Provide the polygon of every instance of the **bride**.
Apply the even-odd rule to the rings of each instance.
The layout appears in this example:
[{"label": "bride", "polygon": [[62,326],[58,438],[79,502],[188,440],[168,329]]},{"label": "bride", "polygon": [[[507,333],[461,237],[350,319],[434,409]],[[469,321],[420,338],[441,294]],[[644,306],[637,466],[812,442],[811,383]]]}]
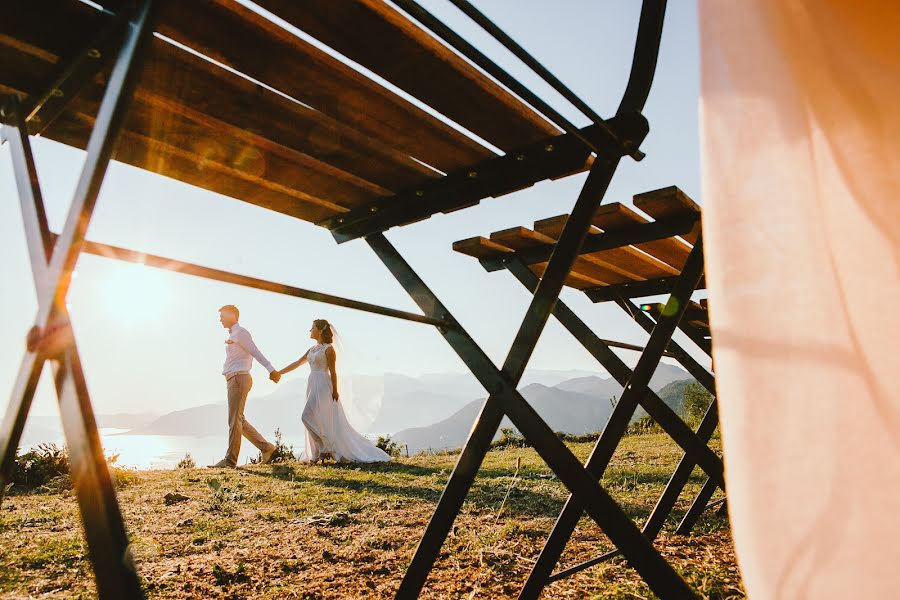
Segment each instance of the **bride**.
[{"label": "bride", "polygon": [[299,359],[277,373],[283,375],[296,369],[305,363],[309,363],[311,371],[308,380],[306,404],[302,414],[302,419],[306,432],[306,461],[313,463],[330,455],[336,462],[387,462],[391,457],[354,429],[348,420],[339,398],[338,379],[336,364],[337,354],[333,345],[335,331],[327,320],[319,319],[313,321],[309,336],[317,342]]}]

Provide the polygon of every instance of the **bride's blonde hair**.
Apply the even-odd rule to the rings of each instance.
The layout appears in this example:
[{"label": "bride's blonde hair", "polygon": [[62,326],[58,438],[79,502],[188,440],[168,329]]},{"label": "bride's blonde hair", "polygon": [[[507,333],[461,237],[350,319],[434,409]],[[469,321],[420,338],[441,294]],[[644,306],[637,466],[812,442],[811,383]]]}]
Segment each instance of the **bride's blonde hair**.
[{"label": "bride's blonde hair", "polygon": [[327,343],[333,343],[333,334],[330,323],[324,319],[315,319],[314,322],[314,326],[321,332],[322,338],[322,342]]}]

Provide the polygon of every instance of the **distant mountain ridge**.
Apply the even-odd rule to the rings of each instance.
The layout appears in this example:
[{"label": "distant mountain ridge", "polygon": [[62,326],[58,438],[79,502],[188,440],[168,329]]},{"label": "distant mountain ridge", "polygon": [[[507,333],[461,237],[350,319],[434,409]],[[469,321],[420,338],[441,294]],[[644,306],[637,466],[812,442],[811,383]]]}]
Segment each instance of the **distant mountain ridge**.
[{"label": "distant mountain ridge", "polygon": [[[287,380],[268,395],[249,399],[245,409],[245,417],[265,436],[270,438],[275,429],[280,429],[286,436],[299,435],[303,432],[300,416],[305,395],[306,379]],[[133,429],[127,433],[134,435],[170,435],[203,437],[215,435],[223,435],[227,430],[227,413],[225,401],[217,403],[205,404],[167,413],[145,426]]]},{"label": "distant mountain ridge", "polygon": [[[384,376],[363,375],[352,377],[353,395],[380,402],[380,409],[374,421],[361,428],[366,432],[389,434],[405,429],[429,425],[449,416],[477,397],[483,396],[484,391],[473,375],[466,373],[438,373],[415,377],[387,372]],[[305,401],[306,377],[283,380],[270,394],[249,397],[245,411],[246,418],[267,437],[278,427],[285,436],[303,435],[300,417]],[[134,427],[127,433],[141,435],[186,435],[198,437],[223,434],[228,425],[224,401],[169,412],[151,421]],[[526,373],[525,382],[554,385],[571,377],[575,378],[596,375],[587,371],[562,371],[534,370]]]},{"label": "distant mountain ridge", "polygon": [[[409,445],[410,451],[427,448],[447,448],[462,445],[485,398],[485,392],[470,374],[437,374],[415,377],[389,373],[383,376],[359,376],[352,379],[353,394],[380,401],[380,408],[374,421],[362,428],[366,433],[393,434],[395,439]],[[620,395],[622,388],[611,378],[584,371],[536,371],[528,372],[520,389],[525,397],[550,423],[554,430],[585,433],[597,430],[608,417],[612,406],[608,399]],[[268,438],[277,427],[287,437],[303,436],[300,415],[305,402],[306,378],[283,380],[270,394],[249,398],[245,412],[247,419]],[[132,429],[128,433],[134,435],[222,436],[227,428],[227,414],[224,401],[173,411]],[[656,391],[673,381],[690,377],[681,368],[661,363],[650,383]]]},{"label": "distant mountain ridge", "polygon": [[[623,387],[611,378],[591,376],[572,379],[551,387],[534,384],[519,388],[522,394],[554,431],[576,434],[592,433],[602,429],[611,414],[614,398],[620,397]],[[431,449],[436,450],[462,447],[484,402],[482,398],[468,404],[446,419],[425,427],[411,428],[397,432],[392,438],[399,444],[408,446],[410,452]],[[650,383],[650,387],[659,394],[662,400],[677,412],[683,412],[684,388],[694,380],[680,368],[661,363]],[[500,427],[515,428],[508,418],[504,418]],[[647,414],[640,407],[632,420],[638,419]]]}]

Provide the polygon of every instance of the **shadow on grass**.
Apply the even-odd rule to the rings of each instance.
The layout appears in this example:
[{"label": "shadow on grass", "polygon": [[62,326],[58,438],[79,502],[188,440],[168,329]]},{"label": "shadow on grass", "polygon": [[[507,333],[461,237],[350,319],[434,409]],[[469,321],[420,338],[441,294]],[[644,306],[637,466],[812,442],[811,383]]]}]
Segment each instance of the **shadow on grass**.
[{"label": "shadow on grass", "polygon": [[[348,491],[366,492],[383,496],[399,496],[430,501],[436,501],[442,490],[420,486],[400,484],[390,484],[373,481],[362,481],[355,479],[325,476],[325,473],[335,474],[334,466],[316,467],[324,472],[322,477],[315,477],[299,472],[291,464],[284,465],[274,465],[272,471],[264,471],[244,469],[244,473],[263,478],[271,478],[298,483],[305,483]],[[429,469],[420,469],[424,474],[428,474]],[[389,472],[382,467],[377,472]],[[348,469],[345,465],[346,470],[356,470],[355,466]]]},{"label": "shadow on grass", "polygon": [[[322,471],[322,478],[299,471],[294,463],[274,464],[271,470],[240,469],[244,473],[259,477],[276,479],[325,487],[343,491],[360,492],[386,497],[402,497],[420,500],[435,504],[442,494],[446,481],[442,480],[429,487],[408,482],[388,483],[375,480],[335,476],[342,472],[380,474],[400,473],[423,477],[443,473],[449,478],[448,470],[400,463],[347,465],[328,464],[315,468]],[[524,516],[555,516],[562,507],[562,498],[551,494],[529,490],[521,481],[512,489],[504,514]],[[481,511],[499,507],[508,489],[509,479],[513,471],[498,471],[504,478],[500,480],[480,477],[473,485],[466,499],[469,507]]]},{"label": "shadow on grass", "polygon": [[[388,463],[326,463],[322,465],[309,466],[309,468],[321,470],[325,472],[348,471],[378,474],[401,473],[419,477],[439,474],[448,470],[435,467],[428,467],[397,462]],[[310,479],[307,477],[299,475],[297,469],[302,463],[287,462],[272,464],[272,472],[260,471],[253,469],[238,468],[241,472],[285,480]]]},{"label": "shadow on grass", "polygon": [[[270,470],[241,469],[245,473],[256,476],[308,484],[351,492],[361,492],[386,497],[403,497],[433,503],[437,502],[450,475],[449,469],[397,462],[384,463],[333,463],[301,469],[299,463],[275,463]],[[617,500],[623,509],[633,520],[642,521],[647,518],[671,475],[667,470],[615,468],[608,470],[602,484]],[[556,516],[561,509],[567,492],[562,484],[556,480],[563,495],[529,489],[535,480],[532,473],[520,473],[520,479],[514,484],[505,510],[507,514],[528,517]],[[467,507],[477,511],[492,510],[501,504],[512,480],[514,469],[482,468],[466,497]],[[407,482],[385,482],[376,480],[379,474],[402,474],[414,477],[444,476],[430,485],[416,485],[414,479]],[[648,486],[659,489],[645,490],[640,497],[633,497],[635,486]],[[360,479],[349,475],[365,474],[376,479]],[[310,474],[311,469],[322,473],[320,477]]]}]

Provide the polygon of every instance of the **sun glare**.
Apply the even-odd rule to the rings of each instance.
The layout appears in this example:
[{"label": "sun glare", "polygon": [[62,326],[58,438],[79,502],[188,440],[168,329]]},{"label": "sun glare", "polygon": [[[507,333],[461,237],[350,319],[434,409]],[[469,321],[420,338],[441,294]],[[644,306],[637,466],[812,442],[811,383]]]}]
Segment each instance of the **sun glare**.
[{"label": "sun glare", "polygon": [[164,278],[165,273],[141,264],[120,264],[111,272],[101,289],[102,300],[110,318],[121,324],[130,325],[153,321],[160,316],[169,299],[169,288]]}]

